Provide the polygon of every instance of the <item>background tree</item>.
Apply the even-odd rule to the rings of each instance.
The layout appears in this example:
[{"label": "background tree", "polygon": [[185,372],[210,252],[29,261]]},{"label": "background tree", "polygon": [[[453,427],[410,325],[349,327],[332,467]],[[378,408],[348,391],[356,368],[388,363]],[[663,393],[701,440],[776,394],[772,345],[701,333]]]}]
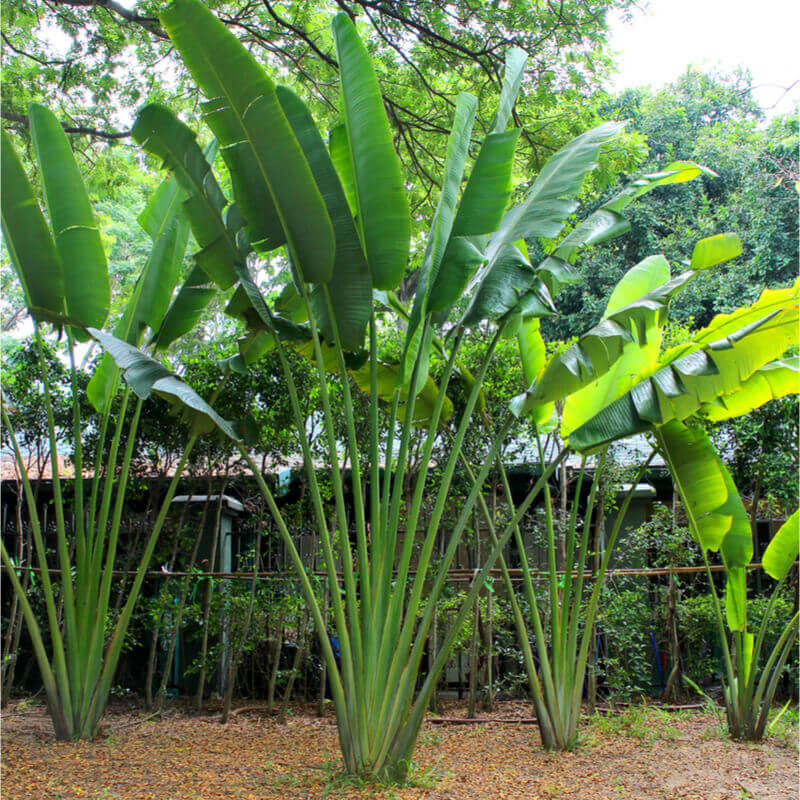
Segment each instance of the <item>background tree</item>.
[{"label": "background tree", "polygon": [[[613,287],[627,269],[652,252],[662,252],[670,261],[682,263],[690,257],[695,240],[726,229],[738,231],[744,250],[739,258],[700,279],[677,299],[673,309],[675,320],[695,329],[708,323],[715,313],[728,313],[743,303],[755,300],[763,287],[787,286],[798,274],[798,227],[796,182],[800,176],[798,118],[786,115],[767,120],[750,93],[752,81],[745,71],[730,74],[704,73],[691,69],[663,90],[633,89],[599,102],[598,112],[605,117],[631,120],[632,129],[642,137],[647,146],[640,167],[644,172],[657,172],[672,160],[692,160],[712,168],[719,177],[704,176],[702,180],[671,187],[642,199],[630,213],[631,234],[597,251],[578,268],[582,282],[563,290],[561,316],[543,322],[543,329],[563,338],[585,322],[596,322]],[[607,193],[619,190],[612,180]]]}]

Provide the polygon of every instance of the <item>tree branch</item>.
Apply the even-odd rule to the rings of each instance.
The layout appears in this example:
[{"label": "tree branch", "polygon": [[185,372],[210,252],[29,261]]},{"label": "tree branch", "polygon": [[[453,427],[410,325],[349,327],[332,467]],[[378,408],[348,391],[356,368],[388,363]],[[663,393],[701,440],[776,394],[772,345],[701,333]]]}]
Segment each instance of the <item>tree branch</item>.
[{"label": "tree branch", "polygon": [[115,0],[50,0],[56,5],[93,8],[102,8],[111,14],[116,15],[128,22],[137,24],[155,36],[162,39],[169,39],[161,27],[158,18],[140,15],[130,10]]},{"label": "tree branch", "polygon": [[[62,122],[61,126],[67,134],[86,135],[94,138],[108,140],[108,141],[124,139],[131,135],[131,130],[118,132],[106,131],[87,126],[77,125],[72,125]],[[0,110],[0,118],[21,126],[26,129],[29,128],[29,118],[25,115],[5,110]]]}]

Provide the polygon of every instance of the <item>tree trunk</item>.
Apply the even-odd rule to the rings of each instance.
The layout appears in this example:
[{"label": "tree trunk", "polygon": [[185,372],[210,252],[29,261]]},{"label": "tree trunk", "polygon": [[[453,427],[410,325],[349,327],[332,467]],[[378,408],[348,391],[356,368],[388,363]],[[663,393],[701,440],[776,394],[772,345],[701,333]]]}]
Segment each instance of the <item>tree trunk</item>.
[{"label": "tree trunk", "polygon": [[[480,620],[479,594],[475,599],[473,611],[473,625],[470,652],[469,672],[470,670],[467,718],[474,718],[476,714],[476,705],[478,677],[479,634]],[[476,511],[474,516],[475,534],[475,569],[480,562],[480,522]]]},{"label": "tree trunk", "polygon": [[[177,643],[186,601],[191,585],[191,576],[183,579],[179,601],[170,635],[168,649],[156,699],[157,710],[162,711],[166,693],[166,689]],[[191,573],[194,568],[201,541],[202,541],[209,502],[209,495],[207,494],[189,562],[186,571]]]},{"label": "tree trunk", "polygon": [[479,601],[476,599],[473,611],[473,626],[470,651],[470,666],[469,687],[467,713],[467,718],[475,718],[476,714],[476,702],[478,678],[478,657],[479,627],[480,623],[479,618]]},{"label": "tree trunk", "polygon": [[492,713],[494,697],[493,676],[492,645],[493,643],[492,608],[493,594],[489,592],[487,598],[487,618],[483,627],[483,643],[486,653],[486,691],[484,699],[484,710]]},{"label": "tree trunk", "polygon": [[[320,688],[317,712],[318,717],[324,716],[325,704],[325,696],[327,676],[327,665],[326,661],[323,657],[321,660],[321,671]],[[324,588],[323,603],[323,618],[327,625],[329,595],[329,587],[327,581]]]},{"label": "tree trunk", "polygon": [[[163,618],[163,609],[159,608],[155,619],[149,654],[145,685],[145,705],[149,711],[153,706],[153,698],[152,687],[156,661],[157,651],[161,622]],[[171,571],[174,569],[180,537],[183,527],[187,508],[189,504],[185,503],[181,511],[167,568]]]},{"label": "tree trunk", "polygon": [[274,706],[275,696],[275,692],[282,648],[283,634],[283,626],[279,625],[276,629],[277,635],[273,641],[271,649],[272,653],[272,658],[270,674],[268,685],[267,700],[267,713],[272,714]]},{"label": "tree trunk", "polygon": [[[598,494],[596,508],[594,546],[592,573],[596,581],[601,559],[601,552],[604,544],[605,498],[604,493],[601,488]],[[588,660],[587,697],[587,704],[590,711],[595,712],[597,697],[597,648],[596,644],[597,634],[597,623],[595,618],[592,628],[590,640],[592,651]],[[584,569],[584,564],[579,564],[577,569]],[[575,602],[580,602],[580,598],[576,598]]]},{"label": "tree trunk", "polygon": [[664,689],[664,699],[668,702],[675,702],[679,701],[681,682],[681,671],[680,646],[676,613],[678,588],[675,575],[670,572],[667,608],[667,625],[670,637],[670,659],[672,663],[672,667]]},{"label": "tree trunk", "polygon": [[[428,662],[431,666],[435,661],[437,656],[438,640],[438,601],[435,606],[433,619],[429,635],[429,653]],[[438,686],[439,680],[437,679],[430,696],[429,705],[429,709],[433,714],[438,714]]]},{"label": "tree trunk", "polygon": [[246,642],[251,623],[260,564],[261,534],[260,526],[256,536],[256,544],[253,573],[251,582],[248,606],[244,626],[238,647],[232,646],[229,660],[222,714],[220,720],[221,724],[226,724],[229,714],[240,656]]},{"label": "tree trunk", "polygon": [[296,678],[305,655],[307,635],[307,622],[304,618],[299,632],[297,646],[291,670],[279,712],[278,717],[278,722],[283,723],[285,719]]},{"label": "tree trunk", "polygon": [[[203,635],[200,660],[200,672],[195,699],[195,706],[198,711],[202,708],[206,677],[206,662],[208,650],[208,635],[213,578],[207,578],[203,602]],[[209,571],[213,573],[215,569],[217,552],[219,540],[219,529],[225,489],[227,485],[227,477],[219,492],[212,543]]]},{"label": "tree trunk", "polygon": [[[22,616],[15,591],[12,598],[12,606],[6,638],[3,651],[2,672],[0,679],[0,708],[6,708],[13,684],[22,629]],[[32,567],[32,553],[31,530],[29,526],[26,537],[23,527],[21,509],[21,490],[18,495],[17,510],[16,514],[19,543],[17,564],[24,566],[24,554],[27,552],[27,566]],[[31,573],[29,569],[24,572],[22,579],[22,590],[26,593],[30,582]]]}]

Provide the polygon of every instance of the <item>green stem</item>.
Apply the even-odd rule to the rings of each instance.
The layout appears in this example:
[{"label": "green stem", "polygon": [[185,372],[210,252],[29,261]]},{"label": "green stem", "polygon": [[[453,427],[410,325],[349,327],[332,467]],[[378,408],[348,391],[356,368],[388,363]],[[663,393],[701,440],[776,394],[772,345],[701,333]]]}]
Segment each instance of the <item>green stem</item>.
[{"label": "green stem", "polygon": [[4,427],[14,450],[15,457],[21,478],[31,525],[47,612],[49,629],[53,651],[53,667],[58,688],[60,714],[64,718],[70,738],[74,732],[74,724],[71,695],[64,643],[57,612],[47,560],[47,555],[34,495],[14,430],[9,419],[4,395],[0,389],[0,408]]},{"label": "green stem", "polygon": [[66,652],[73,713],[77,710],[74,705],[77,701],[80,684],[81,670],[72,569],[69,552],[64,514],[64,507],[59,470],[57,440],[53,408],[52,392],[50,388],[49,373],[44,357],[43,345],[37,325],[35,331],[37,350],[44,392],[47,424],[49,438],[54,510],[56,519],[57,549],[61,572],[61,585],[66,637]]}]

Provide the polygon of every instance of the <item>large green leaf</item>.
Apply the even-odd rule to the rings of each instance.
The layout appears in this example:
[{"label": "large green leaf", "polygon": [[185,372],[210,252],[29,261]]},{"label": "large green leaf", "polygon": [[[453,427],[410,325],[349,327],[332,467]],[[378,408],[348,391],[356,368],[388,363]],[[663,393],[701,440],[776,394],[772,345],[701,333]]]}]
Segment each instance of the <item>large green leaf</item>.
[{"label": "large green leaf", "polygon": [[[712,176],[716,175],[706,168],[693,162],[672,162],[661,172],[642,175],[629,182],[622,191],[604,203],[588,217],[577,224],[548,257],[537,268],[538,275],[548,286],[553,296],[566,284],[580,282],[580,276],[571,266],[581,249],[624,234],[629,230],[629,223],[622,213],[630,203],[658,187],[692,180],[704,174]],[[699,258],[697,262],[692,264],[692,269],[696,270],[708,267],[710,263],[703,267]],[[722,236],[731,237],[735,235],[725,234]]]},{"label": "large green leaf", "polygon": [[473,273],[483,260],[486,236],[497,228],[507,206],[512,189],[512,175],[514,152],[520,131],[515,129],[506,132],[489,134],[484,140],[463,192],[447,246],[429,298],[429,307],[444,319],[452,306],[459,300]]},{"label": "large green leaf", "polygon": [[724,233],[700,240],[695,246],[691,260],[691,268],[697,270],[703,270],[726,262],[742,254],[742,247],[739,237],[732,233]]},{"label": "large green leaf", "polygon": [[762,560],[762,564],[764,571],[776,580],[781,581],[785,578],[797,558],[800,551],[800,539],[799,518],[800,512],[795,511],[785,522],[772,538],[765,551]]},{"label": "large green leaf", "polygon": [[749,306],[742,307],[729,314],[721,314],[714,317],[708,326],[696,332],[689,342],[673,347],[664,354],[664,360],[671,360],[732,334],[776,312],[782,312],[793,307],[796,311],[800,295],[800,278],[792,286],[778,289],[765,289],[756,301]]},{"label": "large green leaf", "polygon": [[378,289],[392,289],[400,282],[407,265],[410,240],[410,213],[399,162],[395,152],[381,94],[370,58],[349,16],[343,12],[334,17],[332,28],[339,63],[343,118],[346,126],[354,182],[358,224],[366,256],[372,275],[372,284]]},{"label": "large green leaf", "polygon": [[172,302],[151,342],[158,349],[165,349],[173,342],[193,329],[204,312],[219,291],[215,286],[211,286],[208,278],[199,267],[195,267],[191,272]]},{"label": "large green leaf", "polygon": [[594,168],[601,145],[618,133],[622,126],[616,123],[605,123],[575,138],[553,156],[546,164],[521,203],[505,213],[496,231],[490,236],[485,255],[485,262],[476,272],[470,287],[471,300],[460,324],[475,324],[484,319],[499,319],[515,311],[516,304],[503,286],[513,286],[521,301],[534,288],[537,296],[541,296],[535,272],[526,258],[517,254],[514,242],[535,237],[555,238],[562,230],[568,217],[575,209],[577,204],[574,199],[588,173]]},{"label": "large green leaf", "polygon": [[[432,415],[440,389],[429,375],[417,393],[414,406],[413,422],[422,425],[428,423]],[[399,378],[400,370],[399,365],[380,362],[377,369],[377,393],[380,400],[386,403],[391,403]],[[369,363],[365,363],[361,366],[350,370],[350,374],[356,384],[362,392],[368,395],[371,391]],[[453,412],[453,405],[449,398],[445,397],[443,403],[440,420],[441,426],[449,419]],[[398,411],[398,418],[402,420],[406,412],[409,393],[403,390]]]},{"label": "large green leaf", "polygon": [[107,263],[99,231],[80,172],[75,161],[69,141],[61,125],[52,113],[42,105],[34,103],[29,106],[30,129],[55,243],[60,259],[63,273],[65,305],[68,317],[85,326],[100,326],[107,318],[110,300],[110,290]]},{"label": "large green leaf", "polygon": [[206,107],[206,119],[223,147],[223,154],[230,170],[236,198],[247,221],[250,240],[256,249],[271,249],[282,242],[276,240],[273,208],[277,213],[293,261],[308,282],[326,282],[332,273],[335,245],[332,224],[307,162],[278,101],[274,84],[244,47],[200,0],[175,0],[162,14],[162,24],[200,87],[210,100]]},{"label": "large green leaf", "polygon": [[[424,323],[428,312],[429,297],[438,277],[440,267],[453,226],[458,195],[464,171],[478,100],[473,96],[462,92],[457,99],[453,125],[448,140],[442,186],[421,266],[405,339],[402,377],[408,381],[421,348]],[[427,352],[423,352],[417,371],[419,386],[427,379]]]},{"label": "large green leaf", "polygon": [[[563,407],[561,432],[564,439],[568,438],[569,434],[631,388],[637,375],[643,370],[656,362],[661,346],[661,317],[656,312],[651,318],[645,329],[643,340],[632,339],[622,345],[622,351],[603,375],[586,386],[567,397]],[[663,256],[651,256],[630,269],[616,286],[607,305],[603,318],[608,318],[669,281],[670,277],[669,264]]]},{"label": "large green leaf", "polygon": [[[730,333],[730,319],[720,323],[717,329],[728,335],[707,343],[708,329],[701,331],[689,345],[674,348],[661,356],[654,372],[644,374],[630,390],[572,433],[569,444],[579,450],[585,450],[675,420],[685,420],[709,404],[717,404],[720,399],[738,392],[746,380],[763,366],[781,355],[797,338],[798,310],[796,290],[783,298],[783,307],[746,324],[743,328]],[[738,318],[744,321],[751,319],[749,309],[742,309]],[[765,401],[772,398],[764,395]]]},{"label": "large green leaf", "polygon": [[504,74],[498,109],[494,122],[493,133],[499,133],[505,131],[519,91],[527,58],[526,52],[520,48],[513,47],[508,50],[506,56]]},{"label": "large green leaf", "polygon": [[330,130],[329,137],[329,151],[346,196],[353,218],[357,215],[357,204],[353,171],[350,148],[347,135],[347,130],[344,123],[339,123]]},{"label": "large green leaf", "polygon": [[196,240],[202,249],[194,257],[196,264],[222,289],[227,289],[235,283],[238,276],[237,265],[245,263],[250,247],[244,228],[245,224],[235,207],[229,205],[193,132],[168,109],[157,104],[150,104],[142,109],[132,131],[133,138],[147,152],[161,160],[163,167],[171,171],[186,194],[184,208]]},{"label": "large green leaf", "polygon": [[[139,216],[139,222],[154,241],[146,263],[136,282],[133,293],[114,331],[114,336],[138,347],[148,326],[154,333],[160,327],[168,308],[173,291],[179,279],[189,235],[189,225],[181,206],[185,196],[173,175],[161,184]],[[98,367],[87,386],[87,396],[94,407],[102,414],[106,409],[115,385],[117,369],[111,356],[104,352]]]},{"label": "large green leaf", "polygon": [[2,227],[11,262],[23,288],[28,309],[35,319],[50,318],[64,313],[64,281],[59,256],[51,234],[21,163],[7,134],[2,131],[2,169],[0,173],[0,206],[2,210]]},{"label": "large green leaf", "polygon": [[[138,217],[139,223],[153,241],[153,246],[147,262],[138,280],[134,294],[135,302],[130,304],[130,328],[125,340],[132,344],[138,344],[147,327],[154,332],[158,329],[168,309],[173,291],[179,280],[188,242],[190,224],[182,206],[185,196],[174,176],[169,176],[159,187]],[[208,153],[213,154],[215,147],[209,146]]]},{"label": "large green leaf", "polygon": [[493,131],[485,137],[463,192],[445,251],[435,280],[432,284],[428,304],[429,309],[437,313],[436,321],[445,321],[454,303],[459,300],[473,273],[482,261],[487,235],[495,231],[503,218],[512,190],[512,176],[514,152],[520,133],[518,129],[505,131],[519,89],[526,59],[525,52],[513,47],[507,54],[501,95]]},{"label": "large green leaf", "polygon": [[231,423],[224,419],[199,395],[186,383],[161,364],[128,343],[94,328],[89,328],[88,332],[114,359],[131,389],[139,398],[146,399],[155,394],[172,403],[184,411],[188,419],[193,421],[198,420],[205,431],[210,431],[215,427],[235,442],[240,439]]},{"label": "large green leaf", "polygon": [[556,311],[546,285],[538,279],[520,243],[511,243],[495,256],[489,269],[480,268],[470,303],[460,322],[463,326],[473,326],[488,318],[500,320],[515,316],[519,318],[539,317],[553,315]]},{"label": "large green leaf", "polygon": [[498,229],[490,238],[486,255],[490,262],[504,246],[517,240],[537,236],[552,238],[561,231],[568,215],[575,207],[574,197],[580,189],[587,174],[595,168],[600,147],[620,132],[623,126],[617,123],[605,123],[576,137],[549,159],[521,203],[506,213]]},{"label": "large green leaf", "polygon": [[[336,243],[335,260],[331,280],[326,284],[341,343],[345,350],[353,351],[361,348],[372,305],[372,289],[370,273],[343,188],[327,149],[307,107],[289,88],[279,86],[276,91],[283,110],[304,152],[333,224]],[[334,335],[325,292],[321,286],[315,286],[310,297],[316,322],[327,342],[334,343]]]},{"label": "large green leaf", "polygon": [[717,422],[744,415],[770,401],[791,394],[797,394],[800,377],[800,358],[794,357],[770,362],[757,370],[734,391],[721,397],[713,403],[703,404],[699,410],[699,414],[712,421]]},{"label": "large green leaf", "polygon": [[744,630],[746,623],[746,593],[745,570],[753,555],[752,535],[748,516],[729,473],[703,430],[698,427],[690,428],[677,421],[673,421],[656,430],[658,448],[668,465],[686,510],[691,529],[701,547],[713,551],[720,551],[726,568],[727,581],[726,614],[729,627],[733,630]]},{"label": "large green leaf", "polygon": [[[565,351],[551,359],[537,383],[528,390],[530,408],[538,404],[561,399],[573,394],[597,380],[615,365],[629,343],[635,343],[642,347],[646,345],[648,332],[661,325],[666,317],[669,302],[696,274],[690,271],[681,274],[609,314]],[[659,275],[669,268],[660,257],[653,257],[642,262],[646,271],[649,264]],[[636,270],[631,279],[631,287],[642,277],[642,270]]]}]

